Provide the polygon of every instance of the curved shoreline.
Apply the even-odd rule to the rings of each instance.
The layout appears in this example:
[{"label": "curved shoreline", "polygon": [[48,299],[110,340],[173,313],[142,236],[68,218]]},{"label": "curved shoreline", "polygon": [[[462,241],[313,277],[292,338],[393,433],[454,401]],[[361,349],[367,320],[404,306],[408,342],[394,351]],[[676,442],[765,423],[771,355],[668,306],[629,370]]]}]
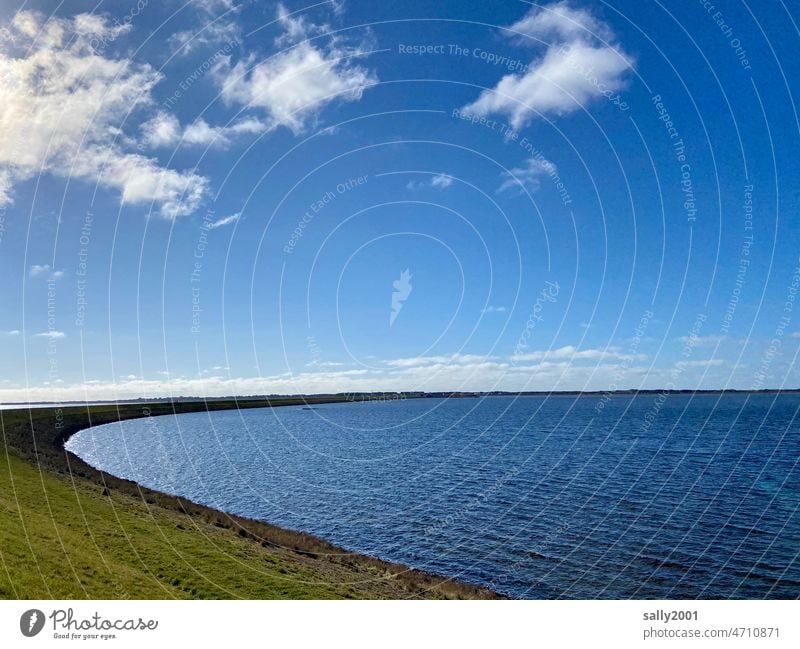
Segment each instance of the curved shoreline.
[{"label": "curved shoreline", "polygon": [[124,421],[130,419],[198,412],[348,402],[354,400],[347,397],[283,397],[260,400],[138,402],[133,404],[76,406],[45,408],[25,408],[0,411],[0,417],[7,451],[33,464],[36,468],[102,486],[104,497],[114,493],[123,493],[141,500],[148,505],[189,516],[200,523],[234,531],[241,537],[259,545],[267,551],[271,549],[288,552],[306,565],[321,561],[321,568],[333,567],[343,570],[367,586],[367,598],[452,598],[483,599],[504,597],[488,589],[343,549],[313,535],[286,529],[198,504],[182,497],[147,488],[135,482],[114,476],[93,467],[64,447],[67,440],[77,432],[99,425]]}]

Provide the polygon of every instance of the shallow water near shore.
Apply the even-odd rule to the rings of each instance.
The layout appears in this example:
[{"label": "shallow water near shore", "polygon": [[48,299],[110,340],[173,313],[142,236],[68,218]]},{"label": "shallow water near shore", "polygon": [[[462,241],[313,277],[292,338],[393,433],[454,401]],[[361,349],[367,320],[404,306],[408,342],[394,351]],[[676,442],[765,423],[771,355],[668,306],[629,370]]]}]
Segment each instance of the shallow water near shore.
[{"label": "shallow water near shore", "polygon": [[236,514],[315,534],[348,549],[489,587],[517,598],[794,598],[800,596],[800,431],[796,418],[800,401],[798,395],[646,395],[633,397],[566,396],[421,399],[185,414],[124,421],[84,430],[67,441],[67,448],[95,467],[149,487]]}]

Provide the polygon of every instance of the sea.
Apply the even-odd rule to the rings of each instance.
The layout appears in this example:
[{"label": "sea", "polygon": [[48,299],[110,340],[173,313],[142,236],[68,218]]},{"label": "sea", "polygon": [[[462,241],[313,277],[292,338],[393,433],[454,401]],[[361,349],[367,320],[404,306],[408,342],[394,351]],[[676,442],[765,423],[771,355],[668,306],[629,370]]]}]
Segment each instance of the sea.
[{"label": "sea", "polygon": [[68,449],[98,469],[211,507],[316,535],[346,549],[493,589],[512,598],[546,599],[713,598],[800,598],[800,395],[651,393],[634,396],[496,396],[438,399],[429,398],[251,409],[152,417],[98,426],[79,432],[66,443]]}]

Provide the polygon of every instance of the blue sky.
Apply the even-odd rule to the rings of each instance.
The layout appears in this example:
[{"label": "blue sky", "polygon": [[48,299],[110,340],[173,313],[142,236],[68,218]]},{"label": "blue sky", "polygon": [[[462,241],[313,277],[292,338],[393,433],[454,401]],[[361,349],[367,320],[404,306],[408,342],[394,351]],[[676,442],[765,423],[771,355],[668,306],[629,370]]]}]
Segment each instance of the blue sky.
[{"label": "blue sky", "polygon": [[206,0],[190,2],[5,3],[0,11],[0,271],[0,400],[78,399],[402,389],[429,390],[797,387],[800,315],[793,306],[800,279],[798,207],[797,10],[782,4],[689,2],[677,7],[656,2],[325,2],[314,4]]}]

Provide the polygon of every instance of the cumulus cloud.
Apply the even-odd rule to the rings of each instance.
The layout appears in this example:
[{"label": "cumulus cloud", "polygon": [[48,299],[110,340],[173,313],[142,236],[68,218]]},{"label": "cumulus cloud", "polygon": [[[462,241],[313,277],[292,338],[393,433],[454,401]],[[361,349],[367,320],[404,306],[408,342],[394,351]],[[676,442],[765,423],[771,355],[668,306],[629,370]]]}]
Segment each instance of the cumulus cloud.
[{"label": "cumulus cloud", "polygon": [[560,40],[585,39],[591,37],[604,40],[613,40],[613,33],[606,25],[585,10],[572,7],[569,2],[563,1],[532,10],[509,28],[510,32],[534,39],[545,39],[549,37],[554,37]]},{"label": "cumulus cloud", "polygon": [[625,86],[624,73],[632,67],[632,61],[615,41],[612,30],[586,10],[573,7],[569,2],[563,1],[545,6],[535,7],[522,19],[508,28],[509,33],[545,51],[522,73],[505,75],[493,89],[484,90],[474,102],[463,108],[464,112],[481,116],[492,114],[506,115],[514,128],[521,128],[533,118],[550,114],[563,115],[584,107],[597,98],[616,92]]},{"label": "cumulus cloud", "polygon": [[152,103],[151,92],[162,76],[148,64],[138,64],[129,59],[109,58],[96,52],[92,45],[119,35],[119,29],[101,16],[82,14],[72,18],[45,18],[38,13],[23,11],[17,13],[10,27],[0,39],[0,146],[0,204],[11,203],[13,185],[43,172],[94,182],[120,192],[123,204],[154,204],[163,216],[171,218],[191,213],[197,208],[207,188],[207,180],[193,171],[181,172],[161,167],[155,159],[123,150],[125,120],[131,111],[148,109]]},{"label": "cumulus cloud", "polygon": [[120,190],[123,203],[141,204],[150,202],[160,205],[160,213],[167,218],[174,218],[192,213],[201,202],[207,190],[208,180],[193,172],[180,172],[160,167],[155,160],[136,154],[125,155],[110,156],[101,170],[101,181],[105,184]]},{"label": "cumulus cloud", "polygon": [[359,100],[365,87],[376,82],[374,74],[353,62],[366,54],[363,49],[346,47],[334,38],[330,38],[327,45],[312,44],[307,38],[312,33],[318,31],[319,27],[289,16],[283,7],[279,5],[278,20],[285,32],[277,40],[279,45],[289,40],[297,43],[265,60],[257,61],[253,55],[231,66],[230,57],[222,57],[215,67],[215,75],[220,85],[222,98],[227,103],[262,110],[267,116],[271,128],[284,126],[296,133],[302,132],[324,107],[335,100],[354,101]]},{"label": "cumulus cloud", "polygon": [[266,129],[266,125],[260,120],[251,118],[241,120],[228,126],[210,126],[201,118],[189,125],[185,130],[183,136],[183,141],[189,144],[225,146],[229,143],[229,137],[241,134],[256,134],[262,132]]},{"label": "cumulus cloud", "polygon": [[21,332],[19,331],[21,330],[6,330],[0,331],[0,335],[5,336],[19,336]]},{"label": "cumulus cloud", "polygon": [[174,115],[161,111],[142,124],[141,129],[143,137],[143,142],[149,146],[154,147],[172,146],[180,140],[182,130],[178,119]]},{"label": "cumulus cloud", "polygon": [[243,119],[226,126],[211,126],[204,119],[199,118],[184,128],[174,115],[161,111],[152,118],[141,125],[142,141],[147,145],[155,148],[170,147],[181,145],[193,145],[223,148],[230,144],[231,137],[242,134],[255,134],[267,130],[267,125],[260,120],[252,118]]},{"label": "cumulus cloud", "polygon": [[501,185],[497,189],[497,193],[510,192],[521,192],[525,190],[532,192],[538,190],[540,186],[540,178],[543,176],[553,176],[557,174],[557,167],[551,162],[542,157],[533,157],[528,159],[524,162],[523,166],[510,169],[509,171],[503,172]]}]

